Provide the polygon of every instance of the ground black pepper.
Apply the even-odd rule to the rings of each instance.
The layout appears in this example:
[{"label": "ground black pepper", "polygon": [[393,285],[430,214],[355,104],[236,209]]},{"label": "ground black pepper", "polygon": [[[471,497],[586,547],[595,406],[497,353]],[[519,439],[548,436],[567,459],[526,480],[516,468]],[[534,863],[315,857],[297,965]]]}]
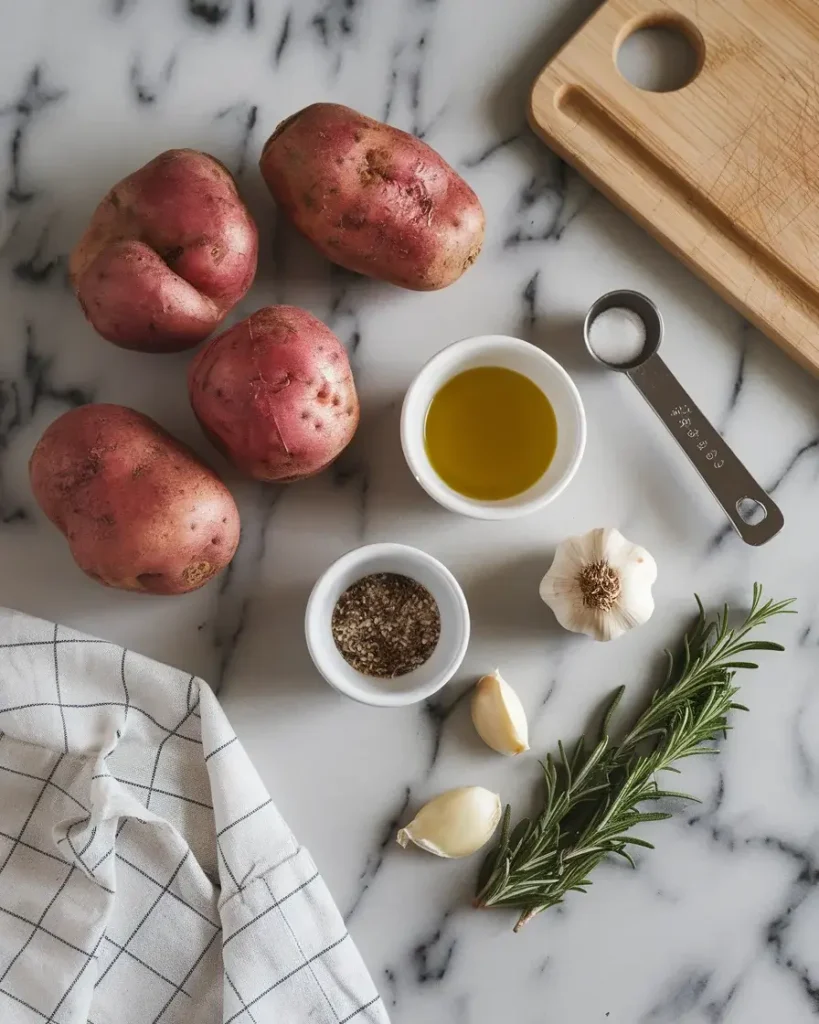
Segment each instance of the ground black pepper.
[{"label": "ground black pepper", "polygon": [[393,573],[375,573],[362,578],[348,588],[340,597],[334,608],[331,625],[332,633],[336,646],[346,661],[357,671],[372,677],[389,678],[405,675],[426,662],[434,651],[440,636],[440,613],[434,597],[424,586],[406,576]]}]

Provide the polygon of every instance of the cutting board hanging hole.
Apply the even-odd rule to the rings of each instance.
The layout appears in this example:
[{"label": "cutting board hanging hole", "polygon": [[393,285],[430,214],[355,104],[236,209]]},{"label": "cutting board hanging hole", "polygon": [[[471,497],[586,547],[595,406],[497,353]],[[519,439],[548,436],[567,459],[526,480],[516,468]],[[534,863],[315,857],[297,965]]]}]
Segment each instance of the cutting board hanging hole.
[{"label": "cutting board hanging hole", "polygon": [[[605,0],[535,79],[529,111],[532,126],[559,156],[575,167],[792,357],[819,376],[819,95],[816,70],[819,65],[819,2],[810,0]],[[644,33],[647,28],[674,30],[673,53],[662,57],[658,33]],[[688,86],[660,94],[645,90],[678,86],[689,79]],[[681,71],[675,82],[669,75],[675,68]]]},{"label": "cutting board hanging hole", "polygon": [[661,93],[677,91],[691,82],[699,72],[702,63],[700,48],[692,41],[696,37],[688,27],[673,21],[666,20],[660,23],[643,24],[627,34],[617,50],[615,59],[619,72],[629,83],[642,90]]}]

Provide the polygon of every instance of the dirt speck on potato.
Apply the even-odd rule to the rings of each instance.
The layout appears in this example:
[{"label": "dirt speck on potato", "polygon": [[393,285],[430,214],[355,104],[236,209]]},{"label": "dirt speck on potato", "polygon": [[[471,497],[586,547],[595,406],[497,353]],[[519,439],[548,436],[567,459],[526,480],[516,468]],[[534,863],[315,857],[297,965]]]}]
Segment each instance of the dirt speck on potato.
[{"label": "dirt speck on potato", "polygon": [[379,182],[391,180],[391,159],[389,150],[382,148],[377,149],[373,148],[368,150],[365,155],[364,164],[360,170],[359,175],[362,184],[366,186]]},{"label": "dirt speck on potato", "polygon": [[182,574],[185,581],[191,589],[198,588],[212,576],[215,568],[208,561],[203,561],[187,567]]}]

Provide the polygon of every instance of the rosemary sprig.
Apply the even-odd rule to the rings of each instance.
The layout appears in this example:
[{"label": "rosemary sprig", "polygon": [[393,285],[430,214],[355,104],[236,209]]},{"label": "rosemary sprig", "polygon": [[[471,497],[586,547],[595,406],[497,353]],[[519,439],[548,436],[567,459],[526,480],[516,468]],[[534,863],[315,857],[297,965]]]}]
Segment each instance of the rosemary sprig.
[{"label": "rosemary sprig", "polygon": [[515,931],[540,912],[561,902],[569,891],[585,892],[592,869],[608,854],[615,853],[634,865],[627,846],[652,848],[652,844],[628,833],[637,824],[671,817],[669,813],[638,809],[644,803],[666,798],[697,799],[687,794],[660,788],[655,778],[660,771],[679,772],[672,763],[695,754],[716,754],[718,748],[702,745],[728,732],[727,713],[732,709],[748,710],[733,700],[738,688],[731,683],[737,669],[758,667],[742,658],[747,652],[762,650],[782,651],[781,644],[748,638],[750,633],[774,616],[790,611],[791,600],[762,602],[762,587],[754,584],[752,606],[742,626],[729,629],[727,605],[718,617],[708,622],[698,597],[699,619],[685,639],[680,659],[669,656],[668,675],[632,728],[617,746],[609,740],[609,724],[625,688],[613,692],[597,741],[590,750],[582,737],[568,754],[561,741],[557,760],[549,754],[542,765],[545,782],[544,807],[535,821],[523,819],[511,830],[511,808],[507,806],[502,820],[500,842],[485,861],[479,877],[475,904],[480,907],[507,906],[521,910]]}]

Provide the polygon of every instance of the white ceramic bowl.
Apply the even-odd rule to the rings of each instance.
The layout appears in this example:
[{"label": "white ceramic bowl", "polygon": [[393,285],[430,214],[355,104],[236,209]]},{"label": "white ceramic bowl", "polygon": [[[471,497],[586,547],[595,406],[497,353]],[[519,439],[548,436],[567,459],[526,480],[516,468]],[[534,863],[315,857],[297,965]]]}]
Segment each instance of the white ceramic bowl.
[{"label": "white ceramic bowl", "polygon": [[[315,666],[328,683],[342,693],[362,703],[385,707],[405,706],[427,698],[443,687],[458,669],[466,653],[470,632],[470,618],[467,604],[460,586],[450,571],[432,556],[416,548],[394,543],[378,543],[354,549],[333,563],[318,580],[308,600],[305,619],[305,630],[308,649]],[[337,649],[331,633],[332,613],[339,598],[347,588],[362,577],[379,572],[399,573],[413,579],[428,589],[437,602],[441,619],[441,635],[435,650],[427,662],[410,673],[393,679],[378,679],[361,674],[348,664]]]},{"label": "white ceramic bowl", "polygon": [[[411,471],[424,490],[442,506],[460,514],[482,519],[510,519],[530,513],[546,505],[559,495],[574,477],[584,452],[586,437],[586,418],[579,392],[568,374],[558,362],[537,347],[520,339],[499,335],[470,338],[453,343],[435,356],[420,370],[406,394],[401,416],[401,438],[404,454]],[[525,492],[503,501],[482,501],[465,497],[448,486],[433,469],[426,452],[424,440],[425,419],[432,398],[447,381],[463,371],[482,366],[499,366],[519,372],[529,378],[544,392],[554,409],[558,429],[557,446],[552,462],[541,478]]]}]

